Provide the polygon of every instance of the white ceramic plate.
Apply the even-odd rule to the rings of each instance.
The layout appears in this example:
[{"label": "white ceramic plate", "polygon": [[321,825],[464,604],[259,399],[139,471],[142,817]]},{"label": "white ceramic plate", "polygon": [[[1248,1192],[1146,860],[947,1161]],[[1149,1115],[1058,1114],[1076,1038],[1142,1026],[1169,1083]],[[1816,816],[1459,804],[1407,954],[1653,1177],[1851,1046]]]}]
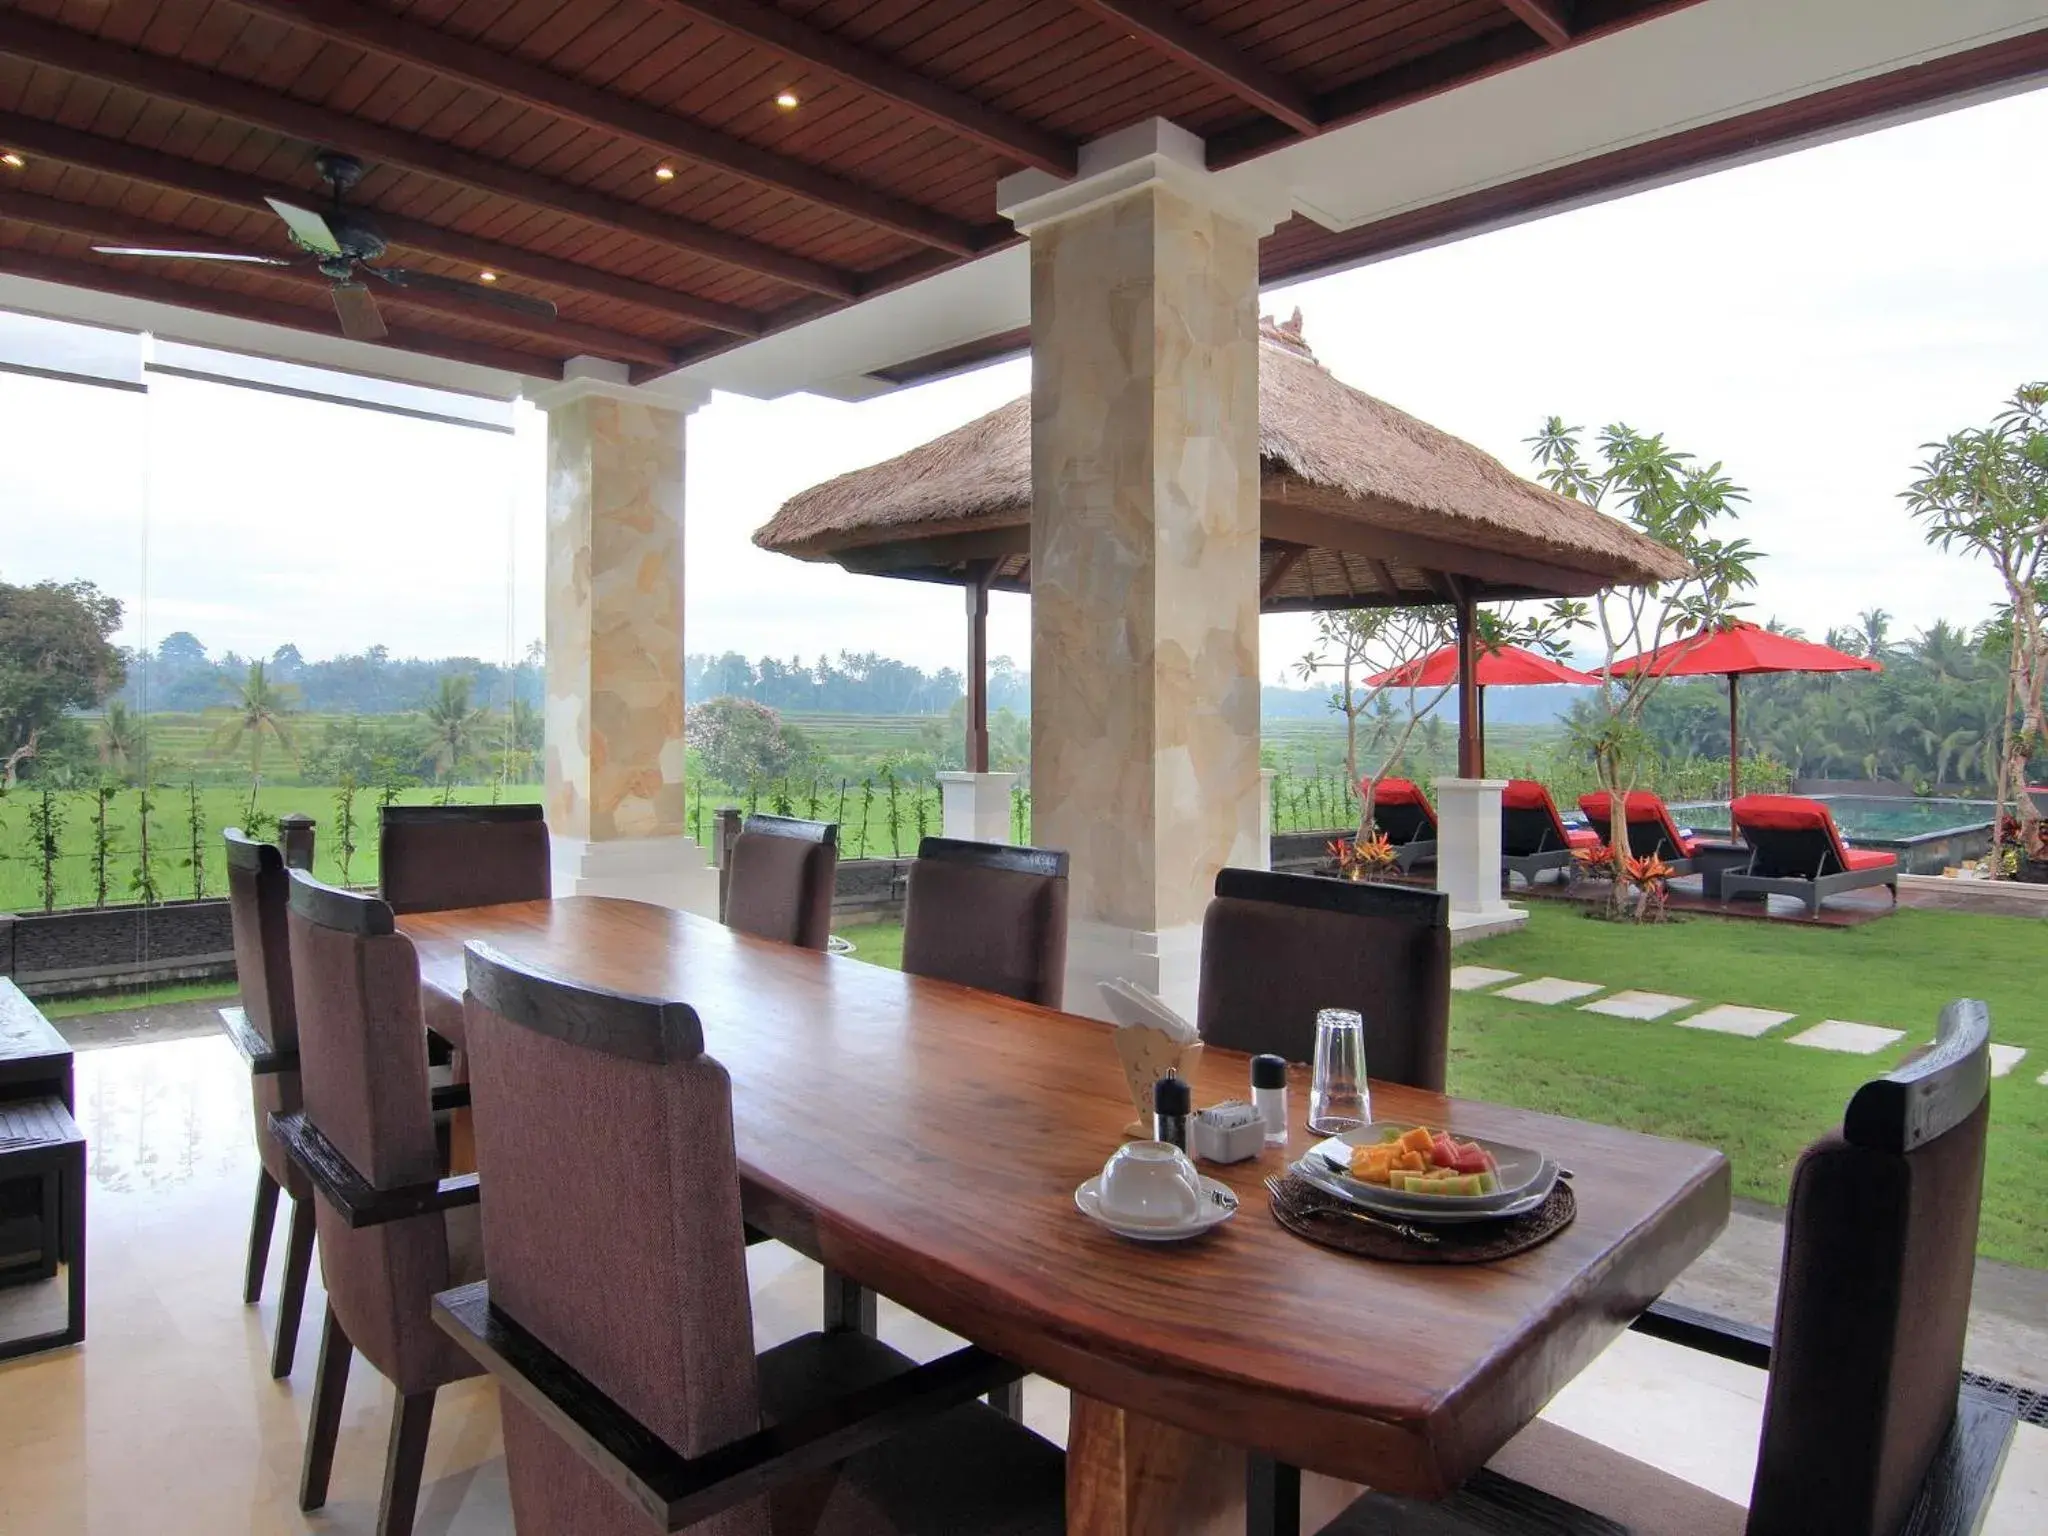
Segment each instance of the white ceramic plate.
[{"label": "white ceramic plate", "polygon": [[1239,1203],[1237,1194],[1225,1184],[1205,1176],[1200,1180],[1207,1202],[1200,1215],[1190,1223],[1167,1226],[1124,1222],[1103,1212],[1100,1202],[1100,1175],[1087,1179],[1076,1189],[1074,1197],[1077,1208],[1097,1224],[1118,1235],[1135,1241],[1158,1242],[1182,1241],[1202,1234],[1223,1223],[1236,1213]]},{"label": "white ceramic plate", "polygon": [[1559,1175],[1556,1163],[1535,1150],[1479,1138],[1458,1138],[1474,1140],[1493,1156],[1501,1189],[1488,1195],[1462,1196],[1416,1194],[1353,1180],[1346,1171],[1352,1146],[1378,1143],[1411,1129],[1400,1123],[1376,1123],[1331,1137],[1311,1148],[1293,1169],[1320,1188],[1375,1212],[1440,1219],[1456,1216],[1493,1216],[1522,1213],[1545,1198]]},{"label": "white ceramic plate", "polygon": [[1319,1190],[1376,1215],[1424,1225],[1457,1225],[1500,1220],[1527,1214],[1543,1206],[1556,1182],[1556,1165],[1549,1165],[1547,1175],[1528,1193],[1511,1198],[1507,1203],[1488,1209],[1420,1209],[1407,1205],[1397,1206],[1377,1203],[1372,1196],[1390,1193],[1376,1186],[1363,1186],[1329,1172],[1326,1165],[1313,1165],[1305,1158],[1288,1169]]}]

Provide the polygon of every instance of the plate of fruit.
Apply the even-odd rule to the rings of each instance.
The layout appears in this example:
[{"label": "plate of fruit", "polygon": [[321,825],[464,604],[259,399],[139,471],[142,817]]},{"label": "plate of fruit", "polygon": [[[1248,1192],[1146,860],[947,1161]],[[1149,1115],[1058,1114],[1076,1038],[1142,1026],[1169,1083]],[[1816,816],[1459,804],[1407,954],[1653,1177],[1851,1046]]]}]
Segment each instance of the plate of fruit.
[{"label": "plate of fruit", "polygon": [[1325,1140],[1311,1149],[1291,1170],[1317,1187],[1367,1209],[1439,1221],[1475,1221],[1523,1214],[1543,1204],[1559,1176],[1556,1163],[1534,1150],[1486,1140],[1460,1138],[1443,1128],[1419,1125],[1374,1123]]}]

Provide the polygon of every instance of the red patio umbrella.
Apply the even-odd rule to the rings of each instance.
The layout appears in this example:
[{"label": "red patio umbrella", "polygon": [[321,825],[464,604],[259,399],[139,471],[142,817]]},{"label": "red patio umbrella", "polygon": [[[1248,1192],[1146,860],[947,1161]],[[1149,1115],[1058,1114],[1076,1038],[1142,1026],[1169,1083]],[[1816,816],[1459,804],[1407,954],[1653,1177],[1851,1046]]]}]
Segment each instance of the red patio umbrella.
[{"label": "red patio umbrella", "polygon": [[[1598,685],[1598,676],[1580,672],[1537,653],[1510,644],[1489,648],[1481,642],[1475,682],[1476,713],[1483,729],[1483,690],[1489,686],[1566,685]],[[1365,687],[1444,688],[1458,681],[1459,649],[1453,644],[1365,679]]]},{"label": "red patio umbrella", "polygon": [[1731,620],[1718,628],[1676,640],[1655,650],[1618,661],[1612,669],[1617,676],[1632,676],[1643,670],[1654,676],[1726,676],[1729,690],[1730,799],[1739,794],[1738,678],[1747,674],[1882,671],[1879,661],[1853,656],[1836,649],[1775,632],[1748,621]]}]

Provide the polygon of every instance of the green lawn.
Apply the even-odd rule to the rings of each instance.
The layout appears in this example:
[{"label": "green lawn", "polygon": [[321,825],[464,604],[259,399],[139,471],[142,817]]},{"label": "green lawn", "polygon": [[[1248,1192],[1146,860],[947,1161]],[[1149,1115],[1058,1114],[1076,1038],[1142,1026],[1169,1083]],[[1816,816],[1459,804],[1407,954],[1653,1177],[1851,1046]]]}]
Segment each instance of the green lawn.
[{"label": "green lawn", "polygon": [[[1503,1101],[1714,1145],[1731,1157],[1737,1194],[1782,1204],[1792,1163],[1803,1145],[1835,1125],[1854,1088],[1930,1038],[1941,1006],[1960,996],[1981,997],[1991,1005],[1994,1040],[2028,1049],[2026,1059],[1993,1085],[1992,1129],[1980,1245],[1987,1256],[2048,1268],[2048,1226],[2041,1221],[2040,1191],[2048,1185],[2048,1088],[2035,1080],[2048,1068],[2048,1023],[2040,990],[2048,926],[2037,920],[1909,910],[1848,931],[1704,917],[1647,929],[1601,922],[1560,906],[1532,902],[1525,930],[1459,949],[1458,962],[1781,1010],[1798,1016],[1757,1040],[1605,1018],[1569,1006],[1545,1007],[1467,993],[1454,1001],[1450,1087],[1456,1094]],[[1867,1057],[1789,1046],[1784,1038],[1829,1017],[1906,1030],[1898,1046]]]},{"label": "green lawn", "polygon": [[[2048,1067],[2048,1008],[2041,998],[2048,925],[2036,920],[1908,910],[1848,931],[1702,917],[1646,929],[1595,921],[1560,905],[1531,902],[1529,925],[1516,934],[1459,948],[1456,962],[1649,990],[1794,1012],[1798,1017],[1755,1040],[1638,1022],[1466,993],[1454,998],[1449,1087],[1455,1092],[1718,1146],[1732,1159],[1737,1194],[1782,1205],[1792,1163],[1806,1143],[1835,1126],[1851,1093],[1930,1036],[1941,1006],[1959,996],[1983,997],[1991,1006],[1995,1041],[2027,1048],[2026,1059],[1993,1085],[1992,1132],[1979,1247],[1988,1256],[2048,1269],[2048,1233],[2039,1192],[2048,1188],[2048,1086],[2035,1081]],[[1906,1030],[1898,1046],[1868,1058],[1787,1045],[1784,1038],[1829,1017]],[[901,963],[901,925],[877,924],[843,930],[860,958],[888,966]]]}]

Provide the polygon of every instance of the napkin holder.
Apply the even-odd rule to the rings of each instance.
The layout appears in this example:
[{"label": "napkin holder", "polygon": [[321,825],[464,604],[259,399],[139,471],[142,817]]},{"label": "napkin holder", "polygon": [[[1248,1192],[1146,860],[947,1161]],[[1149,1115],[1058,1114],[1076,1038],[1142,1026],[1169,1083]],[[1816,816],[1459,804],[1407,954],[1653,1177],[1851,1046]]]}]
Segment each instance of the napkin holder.
[{"label": "napkin holder", "polygon": [[1125,1128],[1125,1136],[1143,1139],[1152,1137],[1153,1092],[1155,1083],[1171,1069],[1183,1079],[1192,1079],[1201,1048],[1200,1040],[1181,1040],[1163,1028],[1142,1024],[1128,1024],[1111,1032],[1125,1073],[1127,1085],[1138,1119]]}]

